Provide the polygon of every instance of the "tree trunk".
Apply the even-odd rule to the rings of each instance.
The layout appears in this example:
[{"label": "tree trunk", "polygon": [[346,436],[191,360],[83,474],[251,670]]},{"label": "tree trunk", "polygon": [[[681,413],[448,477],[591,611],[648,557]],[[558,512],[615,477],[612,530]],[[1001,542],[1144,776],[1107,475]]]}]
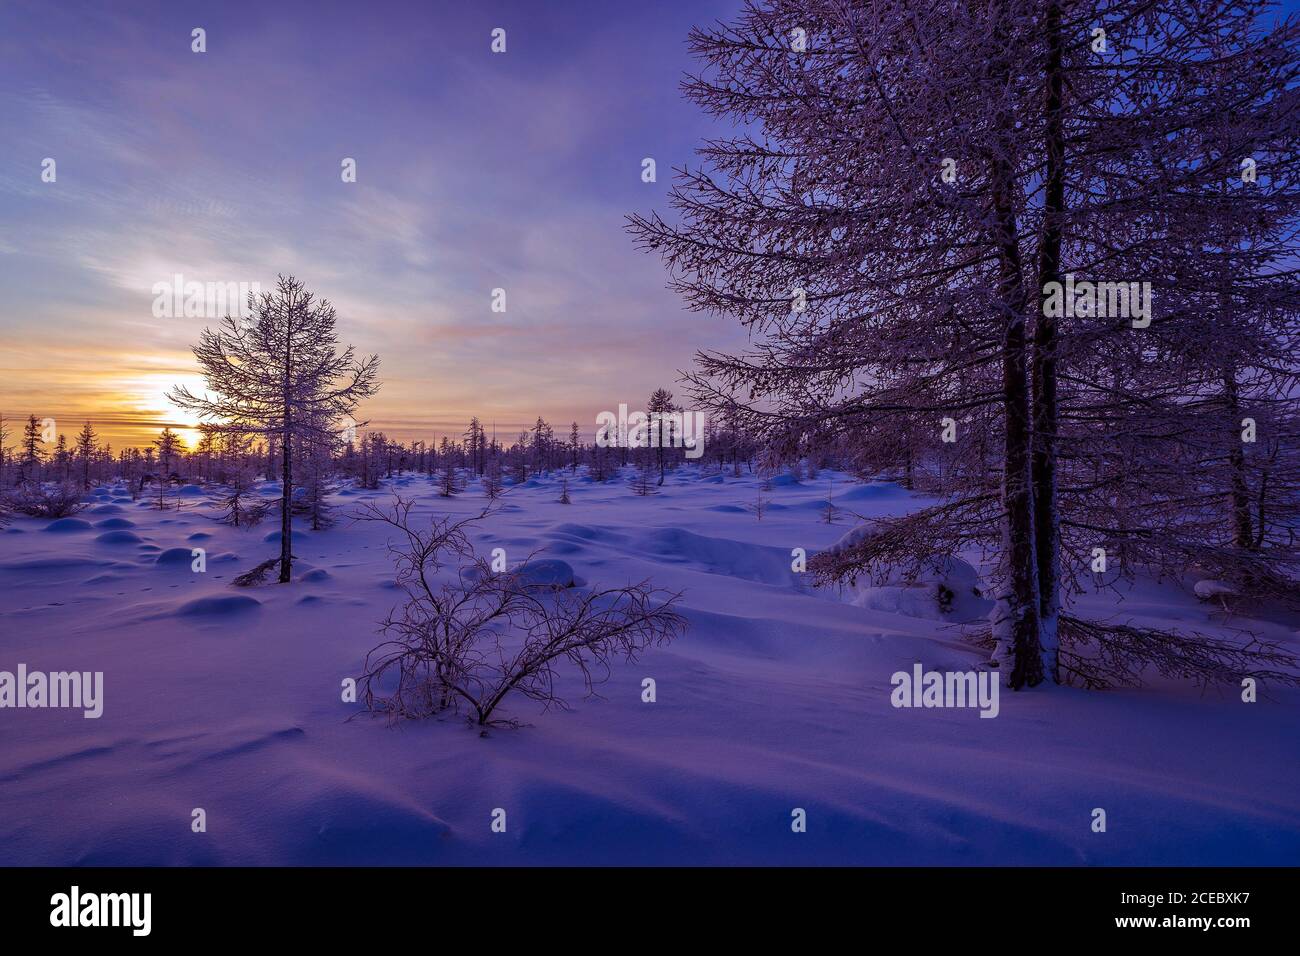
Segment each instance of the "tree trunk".
[{"label": "tree trunk", "polygon": [[293,310],[291,302],[286,323],[283,422],[284,429],[281,452],[282,466],[281,539],[279,583],[291,582],[292,538],[291,510],[292,486],[291,459],[292,414],[291,397],[291,348],[293,329]]},{"label": "tree trunk", "polygon": [[1043,678],[1031,466],[1032,436],[1029,413],[1029,384],[1026,366],[1026,320],[1027,298],[1023,279],[1017,227],[1012,202],[1012,170],[1006,155],[992,159],[992,190],[1000,271],[997,301],[1004,314],[1002,353],[1004,420],[1003,487],[1003,541],[1005,577],[1002,596],[994,610],[994,630],[1000,647],[999,666],[1011,672],[1005,679],[1012,689],[1037,685]]},{"label": "tree trunk", "polygon": [[1240,434],[1238,389],[1235,370],[1228,366],[1224,373],[1225,398],[1228,411],[1231,416],[1228,435],[1229,445],[1228,457],[1230,470],[1230,494],[1233,529],[1233,543],[1236,548],[1251,549],[1255,539],[1253,533],[1250,498],[1245,473],[1245,456]]},{"label": "tree trunk", "polygon": [[[1057,439],[1059,424],[1057,393],[1057,322],[1040,307],[1036,312],[1032,366],[1034,408],[1032,469],[1040,628],[1044,672],[1059,684],[1060,529],[1057,498]],[[1045,22],[1047,32],[1046,157],[1043,235],[1040,250],[1039,275],[1040,296],[1048,283],[1061,280],[1062,217],[1065,209],[1065,169],[1062,113],[1063,83],[1061,19],[1060,5],[1054,0],[1047,7]]]}]

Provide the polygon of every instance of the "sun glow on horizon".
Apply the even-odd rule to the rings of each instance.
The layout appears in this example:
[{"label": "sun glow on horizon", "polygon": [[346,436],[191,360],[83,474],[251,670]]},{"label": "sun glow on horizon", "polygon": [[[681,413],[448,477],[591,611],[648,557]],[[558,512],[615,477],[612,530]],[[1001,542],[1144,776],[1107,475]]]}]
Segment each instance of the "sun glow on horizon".
[{"label": "sun glow on horizon", "polygon": [[167,395],[175,386],[181,386],[198,395],[207,393],[203,377],[193,373],[178,373],[158,372],[140,375],[121,382],[118,386],[132,411],[157,418],[162,424],[160,428],[169,426],[180,437],[187,450],[195,450],[202,436],[199,430],[200,419],[192,412],[176,405],[168,399]]}]

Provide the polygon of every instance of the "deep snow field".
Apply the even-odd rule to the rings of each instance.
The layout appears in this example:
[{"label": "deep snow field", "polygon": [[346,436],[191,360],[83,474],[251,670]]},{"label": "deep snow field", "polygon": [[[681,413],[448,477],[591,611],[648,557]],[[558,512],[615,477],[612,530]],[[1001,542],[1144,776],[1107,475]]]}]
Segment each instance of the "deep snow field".
[{"label": "deep snow field", "polygon": [[[561,504],[555,475],[511,489],[474,537],[483,553],[502,546],[513,563],[533,551],[568,562],[592,586],[641,581],[680,591],[689,629],[682,638],[617,668],[596,701],[571,693],[569,712],[509,699],[503,713],[524,723],[482,735],[460,718],[393,724],[341,701],[341,680],[357,676],[383,617],[400,599],[386,546],[393,529],[342,518],[359,500],[417,495],[421,512],[476,512],[485,502],[477,483],[449,502],[423,477],[396,478],[377,493],[346,490],[335,498],[341,518],[332,530],[295,532],[295,583],[236,590],[230,578],[279,552],[274,519],[249,532],[215,523],[206,494],[193,487],[179,512],[132,501],[121,486],[99,488],[89,509],[62,525],[19,516],[0,535],[0,669],[104,671],[104,714],[96,721],[75,710],[0,709],[0,864],[1294,864],[1300,860],[1300,694],[1267,688],[1257,704],[1242,704],[1238,692],[1163,684],[1100,693],[1057,687],[1001,696],[999,717],[982,720],[974,709],[894,709],[890,676],[920,660],[927,669],[969,670],[983,657],[950,622],[915,616],[914,601],[866,600],[812,590],[791,571],[791,549],[823,550],[856,522],[820,520],[830,478],[837,504],[865,515],[903,513],[921,502],[893,484],[859,484],[827,472],[798,484],[778,479],[761,521],[745,508],[759,496],[759,480],[679,468],[655,497],[636,497],[625,477],[603,485],[571,478],[572,505]],[[1088,598],[1088,614],[1207,628],[1223,616],[1173,586],[1147,584],[1120,599],[1109,593]],[[207,549],[207,573],[190,572],[190,548]],[[657,682],[657,702],[641,702],[642,678]],[[807,811],[807,833],[791,832],[793,809]],[[192,809],[206,810],[207,832],[191,832]],[[1093,808],[1106,809],[1107,832],[1091,831]],[[507,811],[506,833],[490,830],[495,808]],[[1260,623],[1265,634],[1295,638],[1288,626]]]}]

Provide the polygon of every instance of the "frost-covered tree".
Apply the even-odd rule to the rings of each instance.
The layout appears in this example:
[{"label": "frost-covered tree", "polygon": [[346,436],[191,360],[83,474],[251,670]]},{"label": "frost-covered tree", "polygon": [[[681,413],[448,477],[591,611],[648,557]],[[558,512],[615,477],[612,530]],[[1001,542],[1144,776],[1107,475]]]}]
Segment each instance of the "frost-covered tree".
[{"label": "frost-covered tree", "polygon": [[251,451],[252,438],[247,435],[236,433],[226,433],[220,436],[226,477],[226,489],[218,500],[218,520],[240,528],[252,528],[265,518],[271,503],[256,492],[257,458]]},{"label": "frost-covered tree", "polygon": [[462,490],[462,484],[457,469],[455,460],[453,456],[447,454],[443,469],[438,482],[439,496],[446,498],[453,497]]},{"label": "frost-covered tree", "polygon": [[[692,101],[746,131],[705,145],[703,168],[682,172],[672,194],[679,218],[632,217],[631,228],[643,246],[661,254],[691,308],[734,315],[752,332],[754,344],[744,355],[703,354],[691,381],[696,397],[761,442],[767,459],[788,460],[835,445],[860,472],[900,467],[945,500],[889,523],[821,570],[831,576],[979,545],[995,556],[994,656],[1014,688],[1058,675],[1060,604],[1081,552],[1101,534],[1115,533],[1140,561],[1175,560],[1178,524],[1189,515],[1178,496],[1210,476],[1174,427],[1179,409],[1200,403],[1202,390],[1179,385],[1196,332],[1180,296],[1197,268],[1206,284],[1225,259],[1212,212],[1229,207],[1246,229],[1294,220],[1297,26],[1267,24],[1268,4],[1125,0],[1025,0],[953,6],[948,0],[750,1],[732,23],[692,32],[691,45],[705,67],[684,86]],[[1091,281],[1151,281],[1157,315],[1140,329],[1126,315],[1052,314],[1046,307],[1051,286],[1071,275]],[[1294,287],[1292,267],[1256,257],[1240,276],[1280,275],[1267,302],[1275,317],[1287,316],[1282,286]],[[1136,461],[1175,475],[1166,506],[1152,509]],[[1268,311],[1236,309],[1227,337],[1253,340]],[[1243,157],[1253,157],[1261,171],[1250,194],[1241,190]],[[1223,337],[1201,332],[1202,367]],[[1240,482],[1231,493],[1245,541]],[[1276,377],[1260,390],[1286,396]]]},{"label": "frost-covered tree", "polygon": [[0,417],[0,490],[6,486],[6,466],[8,459],[8,448],[7,443],[9,436],[9,428],[2,414]]},{"label": "frost-covered tree", "polygon": [[658,388],[650,395],[647,405],[647,411],[650,416],[650,438],[655,448],[655,458],[659,473],[657,483],[661,487],[665,479],[665,448],[672,442],[671,427],[667,417],[680,409],[673,401],[673,393],[663,388]]},{"label": "frost-covered tree", "polygon": [[295,437],[322,439],[336,433],[340,419],[377,390],[378,356],[358,360],[351,346],[339,351],[335,309],[325,300],[318,300],[294,277],[279,276],[275,291],[249,296],[247,316],[225,318],[216,330],[206,328],[194,352],[212,395],[196,396],[183,386],[172,389],[170,400],[223,430],[260,435],[279,444],[281,540],[279,582],[291,581],[292,545],[291,502],[294,484],[293,445]]},{"label": "frost-covered tree", "polygon": [[33,413],[29,418],[24,427],[22,443],[22,456],[20,460],[19,475],[19,483],[39,480],[39,471],[42,458],[41,446],[43,442],[40,422]]},{"label": "frost-covered tree", "polygon": [[292,502],[294,512],[308,518],[313,532],[332,526],[334,520],[328,497],[334,490],[334,451],[341,438],[325,421],[314,421],[298,438],[296,444],[297,467],[301,478],[300,487],[303,493]]},{"label": "frost-covered tree", "polygon": [[95,456],[97,436],[91,422],[86,421],[76,439],[76,452],[80,464],[82,489],[87,491],[90,487],[91,462]]},{"label": "frost-covered tree", "polygon": [[485,496],[490,500],[494,501],[503,495],[503,486],[500,462],[494,457],[487,463],[482,480],[482,485]]},{"label": "frost-covered tree", "polygon": [[180,439],[169,427],[165,427],[153,444],[157,449],[157,455],[162,475],[162,480],[166,482],[172,473],[172,462],[181,449]]},{"label": "frost-covered tree", "polygon": [[466,448],[470,461],[470,466],[481,478],[484,467],[485,433],[479,420],[475,415],[471,420],[466,435]]},{"label": "frost-covered tree", "polygon": [[632,492],[638,496],[650,496],[656,494],[657,483],[655,482],[651,465],[647,462],[640,465],[631,482]]}]

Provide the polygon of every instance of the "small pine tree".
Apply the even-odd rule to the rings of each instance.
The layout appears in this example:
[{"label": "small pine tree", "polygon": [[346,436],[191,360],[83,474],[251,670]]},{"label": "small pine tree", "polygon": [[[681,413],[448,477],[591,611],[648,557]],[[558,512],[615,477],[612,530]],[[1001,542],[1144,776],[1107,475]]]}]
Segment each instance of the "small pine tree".
[{"label": "small pine tree", "polygon": [[90,490],[90,471],[91,461],[95,453],[97,435],[88,420],[77,437],[76,442],[77,455],[81,464],[82,490]]},{"label": "small pine tree", "polygon": [[649,496],[657,493],[657,489],[653,469],[647,464],[640,467],[632,482],[632,488],[634,493],[639,496]]},{"label": "small pine tree", "polygon": [[497,500],[503,493],[502,475],[499,463],[494,458],[487,466],[482,481],[484,493],[489,500]]},{"label": "small pine tree", "polygon": [[39,468],[41,460],[41,446],[43,442],[40,423],[34,414],[29,416],[28,421],[24,427],[22,446],[23,451],[19,471],[19,484],[39,480]]},{"label": "small pine tree", "polygon": [[330,449],[338,439],[330,430],[327,421],[312,422],[315,428],[298,441],[301,462],[297,465],[302,475],[302,482],[300,486],[303,490],[301,497],[291,503],[293,513],[308,517],[314,532],[333,526],[334,520],[328,497],[335,489],[333,481],[333,460]]},{"label": "small pine tree", "polygon": [[569,493],[568,478],[562,478],[561,487],[561,495],[559,499],[559,503],[564,504],[572,504]]},{"label": "small pine tree", "polygon": [[172,473],[172,462],[180,450],[180,439],[169,427],[165,427],[153,444],[158,450],[157,452],[161,474],[164,480],[168,479]]},{"label": "small pine tree", "polygon": [[449,498],[460,492],[462,488],[453,459],[449,456],[446,461],[444,468],[439,480],[439,497]]},{"label": "small pine tree", "polygon": [[223,509],[218,517],[218,521],[240,528],[250,528],[263,521],[272,504],[254,491],[254,466],[244,458],[239,458],[232,467],[228,493],[218,500],[218,505]]},{"label": "small pine tree", "polygon": [[[158,477],[157,488],[157,496],[154,500],[154,506],[156,510],[167,510],[170,506],[167,495],[170,485],[170,481],[165,473],[160,473]],[[177,496],[175,503],[177,510],[180,510],[181,502],[179,496]]]}]

